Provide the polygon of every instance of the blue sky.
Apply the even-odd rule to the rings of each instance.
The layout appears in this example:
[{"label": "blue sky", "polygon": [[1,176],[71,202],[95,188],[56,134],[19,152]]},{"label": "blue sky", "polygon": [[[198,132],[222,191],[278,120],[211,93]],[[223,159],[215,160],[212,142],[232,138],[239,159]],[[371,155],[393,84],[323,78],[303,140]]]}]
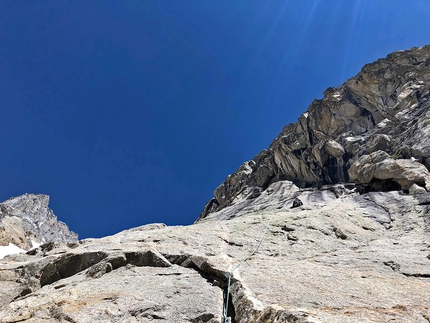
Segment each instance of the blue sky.
[{"label": "blue sky", "polygon": [[295,122],[313,100],[320,98],[327,87],[337,86],[360,71],[362,66],[395,51],[430,44],[430,5],[428,0],[353,0],[315,0],[285,1],[229,0],[55,1],[12,1],[0,1],[0,169],[1,175],[0,200],[26,193],[42,193],[50,195],[53,212],[82,238],[103,236],[146,223],[163,222],[169,225],[190,224],[196,219],[217,186],[244,161],[249,159],[268,146],[286,124]]}]

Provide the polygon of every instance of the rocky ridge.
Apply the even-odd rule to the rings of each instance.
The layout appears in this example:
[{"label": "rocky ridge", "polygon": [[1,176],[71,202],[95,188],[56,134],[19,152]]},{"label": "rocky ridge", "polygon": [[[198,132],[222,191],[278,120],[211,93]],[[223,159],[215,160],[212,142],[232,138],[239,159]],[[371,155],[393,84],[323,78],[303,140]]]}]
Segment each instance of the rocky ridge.
[{"label": "rocky ridge", "polygon": [[25,194],[18,197],[14,197],[0,203],[0,246],[6,246],[11,243],[22,249],[27,250],[33,247],[33,243],[40,244],[50,242],[68,242],[77,241],[78,237],[76,233],[70,231],[65,223],[58,221],[52,210],[48,207],[49,201],[49,196],[41,194]]},{"label": "rocky ridge", "polygon": [[[430,323],[430,260],[429,119],[428,95],[430,46],[392,54],[363,68],[361,73],[336,89],[328,89],[323,100],[314,102],[296,124],[288,125],[266,151],[244,164],[219,187],[196,223],[190,226],[169,227],[163,224],[152,224],[127,230],[101,239],[46,243],[24,254],[10,255],[0,261],[0,322],[22,322],[200,322],[267,323],[271,322],[314,323],[375,322]],[[230,301],[226,312],[227,295]]]},{"label": "rocky ridge", "polygon": [[430,138],[430,45],[390,54],[385,58],[364,66],[360,73],[337,88],[328,88],[324,93],[324,99],[314,101],[296,123],[287,125],[267,149],[261,152],[251,160],[244,163],[219,186],[215,190],[213,199],[208,202],[199,218],[203,218],[212,212],[218,211],[233,204],[234,199],[245,190],[256,188],[265,189],[272,183],[282,180],[290,180],[300,187],[317,187],[322,185],[349,182],[361,184],[368,190],[383,190],[400,189],[407,190],[414,184],[430,191],[430,143],[426,139]]}]

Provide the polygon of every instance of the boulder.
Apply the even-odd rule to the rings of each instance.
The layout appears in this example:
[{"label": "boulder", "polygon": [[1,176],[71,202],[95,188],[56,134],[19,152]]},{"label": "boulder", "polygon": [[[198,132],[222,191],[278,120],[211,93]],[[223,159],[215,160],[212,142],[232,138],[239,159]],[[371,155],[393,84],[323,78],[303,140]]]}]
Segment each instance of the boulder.
[{"label": "boulder", "polygon": [[369,186],[376,180],[383,181],[390,183],[394,182],[398,184],[400,189],[407,190],[414,184],[417,184],[429,191],[430,191],[430,174],[426,167],[422,164],[413,160],[407,159],[393,159],[386,153],[380,150],[368,155],[362,155],[348,170],[349,178],[357,183]]},{"label": "boulder", "polygon": [[325,147],[325,150],[330,156],[335,157],[340,157],[344,155],[345,153],[345,151],[342,145],[333,140],[328,140],[325,144],[324,149]]},{"label": "boulder", "polygon": [[409,194],[415,195],[424,194],[427,192],[426,189],[414,183],[409,188]]}]

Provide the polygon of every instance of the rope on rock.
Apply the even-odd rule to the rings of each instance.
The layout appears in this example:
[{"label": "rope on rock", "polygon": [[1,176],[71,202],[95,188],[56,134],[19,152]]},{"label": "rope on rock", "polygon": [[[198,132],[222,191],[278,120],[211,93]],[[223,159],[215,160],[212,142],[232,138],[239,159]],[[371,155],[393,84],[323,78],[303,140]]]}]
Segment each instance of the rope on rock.
[{"label": "rope on rock", "polygon": [[259,242],[257,246],[253,252],[243,259],[235,266],[233,268],[230,272],[228,276],[228,282],[226,300],[225,304],[224,323],[227,323],[228,313],[228,308],[230,291],[231,279],[232,276],[234,271],[235,270],[247,260],[253,256],[258,250],[261,244],[265,237],[267,231],[270,224],[271,220],[269,220],[266,225],[265,229]]}]

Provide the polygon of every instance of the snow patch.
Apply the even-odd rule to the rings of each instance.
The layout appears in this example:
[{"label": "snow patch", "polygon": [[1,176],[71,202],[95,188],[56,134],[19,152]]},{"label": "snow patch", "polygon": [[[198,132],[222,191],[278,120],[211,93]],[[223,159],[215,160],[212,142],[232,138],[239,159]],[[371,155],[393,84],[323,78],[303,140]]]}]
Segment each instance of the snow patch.
[{"label": "snow patch", "polygon": [[377,124],[377,127],[380,128],[385,127],[389,121],[390,120],[386,118],[384,119]]},{"label": "snow patch", "polygon": [[0,246],[0,259],[2,259],[6,256],[8,255],[21,253],[26,252],[26,251],[11,243],[10,242],[8,246]]},{"label": "snow patch", "polygon": [[41,243],[36,242],[33,240],[31,240],[31,249],[35,249],[39,247],[41,244]]},{"label": "snow patch", "polygon": [[332,93],[332,97],[336,99],[338,100],[336,101],[340,101],[342,98],[342,97],[341,93],[337,92],[336,91],[333,95]]},{"label": "snow patch", "polygon": [[353,142],[359,140],[359,138],[353,137],[349,136],[351,137],[347,137],[343,139],[348,142]]}]

